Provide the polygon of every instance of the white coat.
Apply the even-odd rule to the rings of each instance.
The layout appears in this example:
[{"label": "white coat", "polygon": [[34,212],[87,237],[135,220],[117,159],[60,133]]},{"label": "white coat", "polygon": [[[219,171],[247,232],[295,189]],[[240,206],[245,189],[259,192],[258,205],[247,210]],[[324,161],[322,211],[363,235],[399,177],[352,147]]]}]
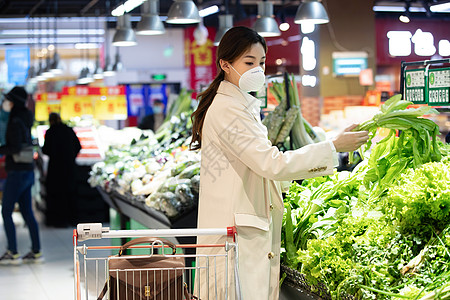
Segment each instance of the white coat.
[{"label": "white coat", "polygon": [[[281,152],[268,141],[266,128],[260,121],[260,101],[245,92],[230,82],[222,81],[215,97],[206,114],[203,126],[202,136],[200,192],[198,219],[198,228],[222,228],[235,225],[237,229],[238,257],[238,273],[240,281],[241,299],[248,300],[278,299],[281,230],[283,213],[282,186],[288,186],[285,181],[321,176],[333,173],[334,162],[332,142],[323,142],[306,146],[294,151]],[[225,298],[224,283],[225,262],[217,259],[214,268],[210,260],[210,273],[200,272],[196,276],[196,285],[201,285],[199,298],[205,299],[217,299],[236,299],[233,265],[228,265],[228,296]],[[211,236],[198,237],[198,244],[224,243],[227,238]],[[219,249],[202,249],[200,253],[211,255],[219,253]],[[208,292],[206,277],[213,278],[216,274],[216,280],[210,280]]]}]

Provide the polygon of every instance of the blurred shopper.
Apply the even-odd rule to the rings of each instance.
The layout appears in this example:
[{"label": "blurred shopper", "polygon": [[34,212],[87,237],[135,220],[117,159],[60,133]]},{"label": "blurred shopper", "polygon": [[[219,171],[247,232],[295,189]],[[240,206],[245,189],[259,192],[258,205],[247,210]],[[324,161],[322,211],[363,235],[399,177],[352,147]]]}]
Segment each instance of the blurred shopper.
[{"label": "blurred shopper", "polygon": [[143,130],[151,130],[155,132],[161,125],[163,122],[165,117],[164,114],[164,104],[161,100],[157,99],[153,102],[152,111],[152,112],[144,117],[139,124],[138,127],[139,128]]},{"label": "blurred shopper", "polygon": [[[208,88],[198,96],[199,106],[192,115],[193,123],[193,132],[191,149],[202,149],[200,189],[198,213],[198,228],[224,228],[235,225],[237,230],[238,256],[238,274],[242,299],[276,300],[279,296],[280,250],[283,209],[282,191],[289,186],[289,180],[300,179],[333,174],[334,168],[337,164],[337,152],[347,152],[355,150],[368,141],[368,132],[351,132],[357,125],[348,128],[334,139],[305,146],[300,149],[282,152],[268,140],[266,127],[262,124],[260,118],[260,102],[247,92],[259,91],[264,85],[266,79],[264,74],[267,48],[265,41],[256,31],[245,27],[233,27],[224,34],[217,49],[217,60],[218,74]],[[207,294],[207,289],[214,292],[214,284],[219,281],[219,290],[215,292],[222,299],[226,298],[223,288],[227,279],[220,276],[208,287],[204,280],[199,283],[201,295]],[[225,238],[212,236],[199,236],[197,242],[201,244],[210,244],[225,243]],[[214,263],[214,269],[209,271],[224,275],[225,261]],[[217,249],[198,249],[203,254],[219,254]],[[229,291],[234,291],[234,280],[230,277],[228,281]],[[201,270],[196,279],[205,276],[206,270]]]},{"label": "blurred shopper", "polygon": [[164,103],[160,100],[158,99],[154,101],[152,109],[153,109],[154,119],[154,131],[157,131],[164,121],[165,117],[164,112]]},{"label": "blurred shopper", "polygon": [[0,108],[0,145],[4,145],[6,142],[6,130],[9,118],[9,112],[4,111],[1,106]]},{"label": "blurred shopper", "polygon": [[[10,112],[6,131],[5,144],[0,147],[0,154],[6,155],[5,166],[7,177],[4,186],[2,205],[2,215],[7,238],[7,251],[0,259],[0,264],[18,264],[22,262],[37,262],[42,260],[41,250],[38,225],[34,216],[32,208],[31,188],[34,182],[32,141],[31,138],[31,129],[33,122],[32,112],[25,107],[28,95],[24,88],[16,86],[10,92],[6,94],[2,104],[2,109],[6,112]],[[18,253],[17,247],[15,226],[13,222],[12,215],[16,203],[18,203],[20,211],[29,230],[32,245],[29,253],[21,258]]]},{"label": "blurred shopper", "polygon": [[43,153],[50,157],[46,179],[46,225],[56,227],[66,227],[75,223],[74,214],[76,209],[73,197],[75,190],[75,160],[81,148],[79,140],[72,128],[62,123],[60,116],[56,113],[50,113],[49,118],[50,128],[46,131],[44,145],[42,149]]}]

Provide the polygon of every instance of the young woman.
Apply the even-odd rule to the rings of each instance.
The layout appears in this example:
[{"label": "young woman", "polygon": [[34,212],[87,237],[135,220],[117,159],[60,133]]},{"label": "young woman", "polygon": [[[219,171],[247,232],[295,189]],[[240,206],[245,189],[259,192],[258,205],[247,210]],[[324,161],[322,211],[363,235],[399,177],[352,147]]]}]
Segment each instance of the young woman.
[{"label": "young woman", "polygon": [[[25,145],[31,145],[31,129],[33,122],[33,116],[30,110],[25,106],[28,97],[27,93],[23,87],[16,86],[10,92],[6,94],[2,104],[2,109],[7,112],[10,112],[6,132],[6,143],[0,147],[0,155],[5,155],[5,167],[7,174],[3,192],[2,205],[2,214],[7,240],[7,250],[0,258],[0,264],[19,264],[23,262],[39,262],[43,260],[42,256],[38,229],[38,225],[34,216],[32,206],[31,189],[34,182],[33,162],[17,161],[14,155],[19,153]],[[16,203],[19,204],[20,211],[29,230],[31,241],[31,251],[21,258],[18,253],[15,226],[13,222],[12,215]]]},{"label": "young woman", "polygon": [[[351,132],[353,125],[333,140],[309,145],[297,150],[282,152],[270,143],[267,136],[267,131],[260,118],[259,101],[247,93],[258,90],[263,86],[265,79],[264,73],[267,47],[264,39],[253,30],[245,27],[234,27],[224,35],[217,50],[217,63],[219,73],[207,90],[199,95],[199,106],[192,116],[193,128],[192,149],[201,149],[202,154],[198,224],[198,228],[218,228],[236,225],[237,229],[238,257],[238,282],[233,282],[234,270],[229,266],[228,299],[278,299],[281,230],[283,211],[282,191],[288,187],[291,180],[332,174],[337,162],[337,152],[346,152],[355,150],[367,141],[369,132]],[[198,276],[202,286],[198,292],[200,298],[210,295],[217,295],[212,286],[217,285],[219,299],[225,299],[225,292],[221,289],[225,284],[223,276],[225,264],[217,261],[216,270],[210,269],[210,274],[216,274],[218,282],[210,280],[209,288],[204,284],[206,273],[200,271]],[[225,239],[220,237],[199,237],[198,244],[224,243]],[[241,294],[239,298],[234,293],[235,284],[240,284]],[[220,250],[210,250],[201,252],[212,255]]]}]

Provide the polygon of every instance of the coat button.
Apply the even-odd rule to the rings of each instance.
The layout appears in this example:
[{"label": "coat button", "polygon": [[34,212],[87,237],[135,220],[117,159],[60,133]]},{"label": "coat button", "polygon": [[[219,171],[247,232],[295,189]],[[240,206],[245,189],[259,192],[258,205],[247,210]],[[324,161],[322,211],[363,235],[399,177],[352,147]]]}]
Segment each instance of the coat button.
[{"label": "coat button", "polygon": [[272,209],[274,208],[272,202],[269,206],[270,210],[274,210]]},{"label": "coat button", "polygon": [[268,258],[271,259],[273,259],[275,255],[273,252],[269,252],[268,254]]}]

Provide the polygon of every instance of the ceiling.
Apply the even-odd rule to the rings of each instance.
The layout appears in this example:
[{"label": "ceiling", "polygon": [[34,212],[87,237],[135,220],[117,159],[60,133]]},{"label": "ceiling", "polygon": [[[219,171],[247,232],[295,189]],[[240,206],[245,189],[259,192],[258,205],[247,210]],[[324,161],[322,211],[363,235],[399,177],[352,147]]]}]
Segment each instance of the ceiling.
[{"label": "ceiling", "polygon": [[[55,15],[68,17],[83,16],[104,16],[114,8],[124,2],[123,0],[0,0],[0,18],[11,17],[26,17],[55,16]],[[247,15],[256,15],[256,3],[262,0],[194,0],[200,9],[215,4],[221,6],[223,11],[226,2],[230,10],[237,18]],[[444,0],[372,0],[375,5],[386,5],[405,6],[408,1],[411,6],[427,8],[429,13],[429,6],[436,3],[449,2]],[[287,14],[294,14],[301,0],[268,0],[274,3],[274,10],[276,14],[283,6],[288,10]],[[165,16],[174,0],[160,0],[160,14]],[[136,8],[130,13],[139,15],[139,8]],[[428,17],[437,17],[436,14],[431,13]],[[326,1],[335,1],[333,0],[321,0],[326,5]]]},{"label": "ceiling", "polygon": [[[47,32],[54,32],[54,28],[58,28],[58,36],[57,43],[62,45],[66,44],[67,48],[80,41],[87,41],[100,43],[103,41],[105,22],[105,16],[108,16],[106,24],[112,30],[116,25],[116,18],[111,16],[111,11],[125,1],[123,0],[0,0],[0,49],[6,46],[17,45],[36,44],[37,39],[43,43],[52,43],[56,40],[51,33],[38,33],[40,29]],[[229,13],[234,15],[234,21],[238,21],[257,14],[257,3],[262,0],[193,0],[200,9],[214,5],[218,5],[223,13],[227,8]],[[424,12],[414,13],[414,17],[421,18],[443,19],[450,20],[450,10],[446,13],[430,13],[429,6],[437,3],[450,2],[450,0],[372,0],[373,6],[390,6],[405,7],[406,3],[415,8],[420,8]],[[280,21],[282,15],[288,17],[294,17],[301,0],[267,0],[274,3],[274,13]],[[160,16],[166,16],[174,0],[159,0]],[[204,18],[204,25],[218,27],[218,13]],[[135,26],[140,18],[140,9],[138,7],[131,11],[133,26]],[[398,17],[401,13],[375,12],[376,15]],[[98,31],[81,37],[79,32],[87,32],[87,30],[96,30]],[[185,25],[171,25],[166,23],[164,27],[172,27],[179,28]],[[337,0],[321,0],[326,8],[327,2]],[[66,32],[59,34],[60,29]],[[353,0],[357,1],[370,1],[368,0]]]}]

